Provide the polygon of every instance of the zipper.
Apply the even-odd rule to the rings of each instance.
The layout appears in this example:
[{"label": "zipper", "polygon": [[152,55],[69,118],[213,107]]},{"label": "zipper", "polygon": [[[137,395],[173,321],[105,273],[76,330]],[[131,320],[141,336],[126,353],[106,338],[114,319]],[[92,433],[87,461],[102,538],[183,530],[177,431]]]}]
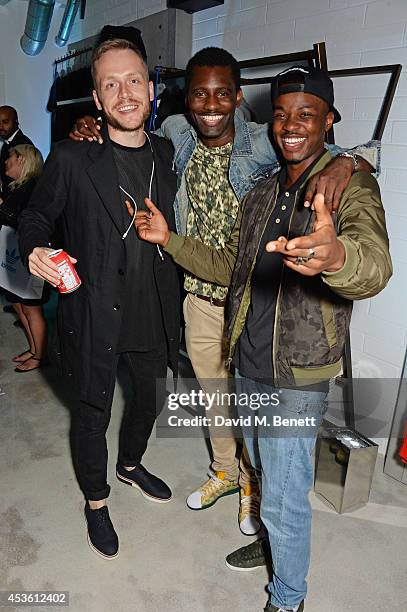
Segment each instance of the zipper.
[{"label": "zipper", "polygon": [[[272,352],[272,359],[274,379],[274,384],[278,379],[276,364],[276,340],[277,328],[278,312],[280,304],[282,281],[285,270],[285,266],[283,262],[280,278],[279,288],[277,296],[275,312],[273,333]],[[296,209],[296,205],[298,196],[298,191],[296,191],[294,203],[288,227],[287,236],[289,236],[292,220]]]},{"label": "zipper", "polygon": [[[260,239],[255,242],[258,242],[258,246],[249,274],[248,279],[245,285],[243,296],[245,294],[248,284],[251,280],[252,275],[253,271],[256,261],[261,242],[270,217],[274,210],[276,203],[278,195],[278,190],[276,186],[274,197],[274,201],[271,208],[269,213],[264,223],[264,225],[260,235]],[[236,345],[237,339],[229,349],[229,356],[226,361],[226,365],[230,365],[232,359],[231,355]],[[236,314],[236,321],[238,318],[239,314],[242,307],[242,300],[239,307],[239,308]]]}]

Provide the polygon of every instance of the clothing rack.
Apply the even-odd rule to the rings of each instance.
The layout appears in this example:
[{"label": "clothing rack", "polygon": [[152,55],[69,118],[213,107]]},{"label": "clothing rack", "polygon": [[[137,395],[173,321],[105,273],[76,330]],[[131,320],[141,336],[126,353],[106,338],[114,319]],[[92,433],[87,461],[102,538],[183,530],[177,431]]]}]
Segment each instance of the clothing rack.
[{"label": "clothing rack", "polygon": [[92,51],[92,47],[89,47],[75,51],[71,51],[67,53],[63,56],[59,58],[58,58],[53,62],[54,66],[56,66],[61,63],[65,62],[89,52]]}]

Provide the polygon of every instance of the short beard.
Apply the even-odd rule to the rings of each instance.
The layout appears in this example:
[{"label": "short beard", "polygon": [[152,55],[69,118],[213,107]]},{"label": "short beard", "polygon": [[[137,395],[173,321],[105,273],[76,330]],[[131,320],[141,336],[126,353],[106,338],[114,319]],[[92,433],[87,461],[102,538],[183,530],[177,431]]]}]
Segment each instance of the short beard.
[{"label": "short beard", "polygon": [[136,125],[130,126],[123,124],[111,114],[104,111],[107,123],[113,128],[119,131],[124,132],[131,132],[136,131],[143,128],[146,120],[150,114],[149,110],[145,109],[145,110],[140,120]]},{"label": "short beard", "polygon": [[296,160],[291,159],[289,160],[285,160],[285,163],[288,165],[295,165],[300,163],[305,160],[301,159],[294,159]]}]

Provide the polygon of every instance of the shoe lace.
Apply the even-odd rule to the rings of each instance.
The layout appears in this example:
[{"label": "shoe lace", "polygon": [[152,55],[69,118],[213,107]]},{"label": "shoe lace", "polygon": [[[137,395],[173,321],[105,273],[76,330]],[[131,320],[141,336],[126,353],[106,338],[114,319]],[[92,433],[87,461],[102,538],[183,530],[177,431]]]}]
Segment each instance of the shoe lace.
[{"label": "shoe lace", "polygon": [[259,517],[260,501],[259,495],[254,493],[246,496],[245,495],[241,495],[240,507],[240,511],[241,517],[254,516]]},{"label": "shoe lace", "polygon": [[214,493],[223,487],[226,481],[219,479],[214,473],[208,473],[209,480],[200,487],[200,491],[205,495],[210,495]]},{"label": "shoe lace", "polygon": [[97,510],[94,515],[96,520],[99,524],[101,526],[110,522],[110,516],[109,518],[108,508],[105,506]]}]

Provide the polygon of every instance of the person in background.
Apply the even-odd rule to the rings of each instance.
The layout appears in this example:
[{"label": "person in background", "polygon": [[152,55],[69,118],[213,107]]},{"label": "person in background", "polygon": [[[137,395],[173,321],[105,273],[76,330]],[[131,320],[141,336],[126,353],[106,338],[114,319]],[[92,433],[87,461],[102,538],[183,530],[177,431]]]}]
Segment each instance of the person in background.
[{"label": "person in background", "polygon": [[13,180],[6,174],[5,164],[11,148],[21,144],[28,144],[33,146],[32,141],[23,133],[19,127],[18,115],[16,109],[10,106],[5,105],[0,107],[0,138],[3,142],[0,154],[0,191],[3,198],[8,194],[10,184]]},{"label": "person in background", "polygon": [[[40,151],[30,144],[21,144],[9,149],[9,155],[5,162],[5,174],[10,180],[8,187],[8,195],[0,199],[0,225],[10,226],[17,229],[19,217],[27,205],[43,166],[43,160]],[[49,286],[44,285],[43,294],[40,299],[25,299],[6,291],[5,294],[7,301],[11,303],[21,322],[27,337],[29,348],[13,358],[14,362],[18,364],[14,371],[21,373],[31,371],[40,367],[45,361],[47,350],[47,327],[41,306],[49,300]]]}]

